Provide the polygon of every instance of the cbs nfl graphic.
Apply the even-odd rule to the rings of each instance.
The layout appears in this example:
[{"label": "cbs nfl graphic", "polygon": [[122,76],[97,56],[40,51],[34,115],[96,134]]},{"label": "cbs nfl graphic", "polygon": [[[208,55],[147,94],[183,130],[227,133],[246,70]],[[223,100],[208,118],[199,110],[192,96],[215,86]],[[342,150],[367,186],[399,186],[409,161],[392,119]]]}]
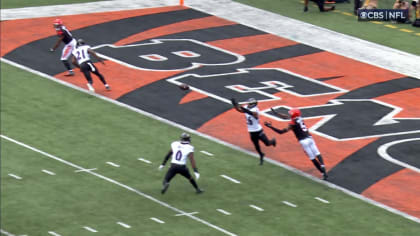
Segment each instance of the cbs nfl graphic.
[{"label": "cbs nfl graphic", "polygon": [[361,21],[393,21],[404,22],[409,19],[408,18],[408,9],[403,10],[401,9],[358,9],[358,20]]}]

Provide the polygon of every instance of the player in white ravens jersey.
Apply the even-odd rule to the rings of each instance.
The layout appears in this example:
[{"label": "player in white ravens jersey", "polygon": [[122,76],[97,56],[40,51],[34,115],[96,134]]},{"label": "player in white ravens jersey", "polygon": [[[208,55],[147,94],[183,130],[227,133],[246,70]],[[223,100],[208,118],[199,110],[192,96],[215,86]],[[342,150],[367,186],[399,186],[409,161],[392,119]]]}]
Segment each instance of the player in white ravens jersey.
[{"label": "player in white ravens jersey", "polygon": [[90,73],[92,72],[94,74],[99,78],[104,85],[107,90],[110,90],[110,88],[102,74],[101,74],[91,60],[90,55],[92,55],[99,61],[103,64],[105,64],[101,58],[93,51],[89,45],[86,45],[83,39],[79,39],[77,42],[77,47],[73,50],[73,54],[72,63],[77,67],[79,67],[88,82],[87,86],[89,90],[93,92],[95,91],[92,85],[93,81]]},{"label": "player in white ravens jersey", "polygon": [[58,39],[55,44],[49,51],[54,52],[62,42],[66,45],[62,48],[61,60],[62,62],[68,71],[68,75],[67,73],[66,76],[70,76],[74,75],[74,73],[70,66],[68,60],[71,55],[73,50],[76,46],[76,41],[73,37],[69,30],[64,26],[62,20],[60,19],[55,19],[53,23],[53,27],[55,28],[58,38]]},{"label": "player in white ravens jersey", "polygon": [[280,130],[272,126],[271,122],[265,122],[265,125],[273,130],[278,133],[281,134],[285,133],[292,129],[297,139],[308,156],[315,166],[323,175],[325,181],[328,177],[323,160],[322,156],[317,147],[314,140],[310,134],[301,116],[301,113],[299,109],[294,108],[289,110],[289,115],[279,113],[272,109],[271,108],[272,112],[283,119],[291,119],[288,127]]},{"label": "player in white ravens jersey", "polygon": [[195,175],[197,180],[199,179],[200,175],[196,166],[194,158],[194,147],[190,143],[190,135],[186,133],[182,133],[180,141],[174,141],[171,145],[171,149],[168,153],[160,166],[159,165],[159,170],[163,169],[163,168],[171,156],[171,165],[163,180],[163,187],[160,193],[164,194],[167,190],[169,186],[170,181],[176,174],[180,174],[189,180],[195,189],[198,194],[203,192],[198,186],[196,182],[190,173],[187,167],[187,160],[189,159],[191,163]]},{"label": "player in white ravens jersey", "polygon": [[243,107],[238,104],[235,99],[232,98],[231,100],[234,107],[238,112],[245,113],[248,131],[250,135],[251,140],[256,150],[259,154],[260,158],[260,165],[262,165],[264,160],[264,154],[261,150],[259,143],[259,139],[267,146],[271,146],[269,145],[276,146],[276,141],[274,138],[269,140],[263,131],[263,129],[259,121],[259,110],[257,106],[257,100],[253,98],[248,99],[247,103],[247,107]]}]

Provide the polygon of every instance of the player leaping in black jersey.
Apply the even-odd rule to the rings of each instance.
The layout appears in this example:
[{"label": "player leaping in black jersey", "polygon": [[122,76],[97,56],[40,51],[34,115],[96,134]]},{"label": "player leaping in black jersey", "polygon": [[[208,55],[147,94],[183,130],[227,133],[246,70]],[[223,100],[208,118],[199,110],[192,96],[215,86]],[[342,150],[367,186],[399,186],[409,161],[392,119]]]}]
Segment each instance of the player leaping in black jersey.
[{"label": "player leaping in black jersey", "polygon": [[264,124],[276,132],[280,134],[286,133],[290,130],[293,130],[294,134],[311,161],[315,166],[323,175],[323,179],[326,180],[328,177],[323,160],[321,153],[320,153],[301,116],[301,113],[299,109],[294,108],[289,110],[289,115],[283,114],[278,112],[273,109],[271,109],[273,113],[283,119],[291,119],[289,126],[283,129],[278,129],[272,126],[271,122],[265,122]]},{"label": "player leaping in black jersey", "polygon": [[58,38],[57,42],[55,44],[49,51],[54,52],[62,42],[66,45],[62,48],[61,60],[65,67],[68,71],[68,75],[67,73],[66,76],[70,76],[74,75],[74,73],[72,69],[68,60],[69,58],[72,54],[73,49],[75,48],[77,43],[70,32],[63,24],[62,20],[60,19],[55,19],[53,23],[53,27],[55,28]]}]

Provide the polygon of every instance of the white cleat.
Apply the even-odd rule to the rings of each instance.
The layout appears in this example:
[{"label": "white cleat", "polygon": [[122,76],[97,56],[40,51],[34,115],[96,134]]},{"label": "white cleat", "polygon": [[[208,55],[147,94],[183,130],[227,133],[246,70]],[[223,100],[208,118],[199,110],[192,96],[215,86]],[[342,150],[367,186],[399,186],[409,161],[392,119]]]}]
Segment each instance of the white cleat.
[{"label": "white cleat", "polygon": [[89,82],[87,85],[88,89],[92,92],[96,92],[95,91],[93,87]]}]

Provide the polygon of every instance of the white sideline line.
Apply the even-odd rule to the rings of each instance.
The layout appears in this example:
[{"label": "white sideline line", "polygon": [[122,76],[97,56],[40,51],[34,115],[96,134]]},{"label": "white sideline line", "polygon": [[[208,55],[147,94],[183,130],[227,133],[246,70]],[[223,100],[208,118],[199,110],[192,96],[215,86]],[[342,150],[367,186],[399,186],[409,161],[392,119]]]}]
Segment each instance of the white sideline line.
[{"label": "white sideline line", "polygon": [[[138,190],[107,177],[94,172],[85,172],[97,177],[106,181],[112,183],[132,192],[136,193],[136,194],[148,199],[160,205],[170,209],[178,213],[184,214],[188,217],[207,226],[219,231],[227,235],[233,236],[237,236],[237,235],[226,230],[218,226],[212,224],[200,218],[193,215],[189,215],[184,211],[174,207],[165,202],[159,200]],[[0,138],[1,137],[9,141],[29,149],[36,152],[67,165],[80,170],[86,169],[73,163],[60,158],[45,152],[23,143],[8,137],[4,135],[0,134]]]},{"label": "white sideline line", "polygon": [[91,232],[95,232],[94,233],[98,232],[98,231],[90,227],[86,226],[83,227],[83,228]]},{"label": "white sideline line", "polygon": [[131,226],[122,222],[117,222],[117,224],[118,224],[125,228],[131,228]]},{"label": "white sideline line", "polygon": [[329,204],[330,202],[324,199],[317,197],[314,198],[319,201],[324,203]]},{"label": "white sideline line", "polygon": [[226,215],[231,215],[231,213],[226,211],[222,209],[218,209],[216,210]]},{"label": "white sideline line", "polygon": [[264,209],[257,206],[251,204],[250,206],[249,204],[250,207],[255,209],[259,211],[264,211]]},{"label": "white sideline line", "polygon": [[1,233],[7,236],[15,236],[15,235],[8,232],[2,229],[0,229],[0,233]]},{"label": "white sideline line", "polygon": [[7,174],[10,176],[16,179],[20,180],[23,178],[14,174]]},{"label": "white sideline line", "polygon": [[151,164],[152,162],[146,159],[142,158],[138,158],[138,160],[139,160],[146,163]]},{"label": "white sideline line", "polygon": [[181,214],[177,214],[174,216],[179,216],[192,215],[200,213],[198,212],[193,212],[189,213]]},{"label": "white sideline line", "polygon": [[112,162],[106,162],[106,164],[116,167],[120,167],[121,166]]},{"label": "white sideline line", "polygon": [[95,170],[97,170],[97,168],[92,168],[90,169],[77,170],[73,171],[77,173],[80,172],[89,172]]},{"label": "white sideline line", "polygon": [[240,184],[241,182],[228,176],[224,175],[219,175],[222,177],[226,179],[235,183]]},{"label": "white sideline line", "polygon": [[287,201],[282,201],[284,204],[295,208],[298,206],[294,204]]},{"label": "white sideline line", "polygon": [[48,231],[48,233],[54,236],[61,236],[61,235],[56,233],[52,231]]},{"label": "white sideline line", "polygon": [[199,151],[202,153],[209,156],[213,156],[215,155],[206,151],[202,150],[203,151]]},{"label": "white sideline line", "polygon": [[50,175],[57,175],[55,173],[44,169],[41,171],[43,172]]},{"label": "white sideline line", "polygon": [[162,224],[166,223],[165,222],[157,218],[153,217],[150,218],[150,219],[158,223]]}]

